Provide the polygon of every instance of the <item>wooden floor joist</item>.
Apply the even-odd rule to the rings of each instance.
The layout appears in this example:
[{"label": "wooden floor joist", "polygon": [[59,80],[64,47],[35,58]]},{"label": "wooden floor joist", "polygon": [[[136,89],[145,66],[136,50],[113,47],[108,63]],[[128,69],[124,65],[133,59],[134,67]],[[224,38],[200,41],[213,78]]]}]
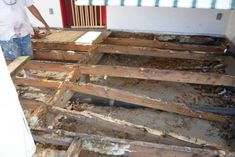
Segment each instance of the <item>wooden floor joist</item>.
[{"label": "wooden floor joist", "polygon": [[53,60],[70,61],[78,61],[85,57],[85,52],[78,52],[70,51],[54,50],[35,50],[34,53],[34,57],[35,59],[44,60]]},{"label": "wooden floor joist", "polygon": [[81,153],[82,147],[81,149],[82,141],[79,139],[74,139],[72,143],[70,145],[66,153],[65,157],[79,157],[80,151]]},{"label": "wooden floor joist", "polygon": [[26,70],[33,70],[46,71],[63,72],[68,72],[68,73],[72,71],[75,68],[73,67],[78,65],[74,64],[70,64],[54,62],[40,61],[29,61],[27,65],[23,68]]},{"label": "wooden floor joist", "polygon": [[36,87],[41,88],[47,88],[58,89],[63,82],[61,81],[44,80],[38,79],[33,79],[21,78],[17,77],[19,78],[14,78],[13,81],[15,85],[28,86]]},{"label": "wooden floor joist", "polygon": [[[78,111],[69,110],[54,106],[49,105],[49,106],[41,102],[32,100],[22,99],[21,98],[21,102],[23,106],[28,106],[32,105],[41,106],[45,106],[47,113],[57,114],[59,117],[64,116],[68,117],[70,119],[76,120],[76,123],[82,125],[85,121],[86,125],[95,126],[102,129],[104,131],[109,132],[109,131],[117,133],[124,133],[130,139],[137,139],[142,141],[165,144],[172,145],[184,146],[196,148],[208,147],[210,148],[226,150],[232,150],[232,148],[221,143],[221,144],[209,142],[205,140],[199,138],[181,135],[171,131],[166,132],[161,130],[162,129],[151,128],[141,125],[134,124],[132,123],[117,119],[111,117],[89,111],[78,112]],[[55,121],[49,126],[55,127],[53,124],[59,123]],[[143,139],[140,137],[144,137]]]},{"label": "wooden floor joist", "polygon": [[[67,89],[66,84],[66,82],[76,82],[79,78],[80,77],[80,80],[84,79],[86,82],[86,79],[89,79],[88,75],[83,77],[83,76],[79,76],[79,74],[78,66],[74,67],[74,69],[71,74],[65,81],[63,84],[61,84],[58,90],[53,97],[49,100],[48,104],[62,107],[66,107],[65,106],[67,103],[72,97],[74,93],[73,91]],[[102,57],[102,54],[97,54],[95,53],[96,49],[95,47],[93,50],[89,51],[89,52],[86,57],[85,57],[81,60],[79,62],[84,64],[86,63],[90,64],[94,64],[98,62]]]},{"label": "wooden floor joist", "polygon": [[9,72],[11,76],[11,77],[15,77],[24,67],[28,62],[29,61],[31,57],[27,56],[21,56],[17,58],[12,62],[8,65]]},{"label": "wooden floor joist", "polygon": [[142,126],[135,125],[130,123],[108,117],[91,112],[83,112],[71,111],[57,107],[52,106],[54,107],[48,108],[48,112],[56,113],[60,115],[64,115],[71,118],[76,119],[78,123],[82,123],[85,122],[89,125],[95,125],[107,130],[111,130],[113,132],[120,132],[124,133],[129,136],[127,137],[130,139],[142,137],[146,137],[145,138],[146,141],[157,142],[165,144],[172,144],[182,146],[199,147],[206,146],[210,146],[216,148],[221,148],[224,146],[219,146],[212,144],[210,144],[205,141],[199,144],[199,142],[198,141],[203,141],[199,139],[197,142],[194,138],[190,139],[186,137],[182,138],[178,138],[181,136],[176,136],[171,133],[171,135],[162,131],[158,130],[152,130],[149,128]]},{"label": "wooden floor joist", "polygon": [[121,120],[117,119],[113,119],[112,117],[103,115],[88,111],[79,112],[75,111],[71,111],[57,107],[52,106],[54,107],[48,108],[48,111],[52,110],[52,112],[56,113],[77,119],[79,123],[80,122],[85,121],[87,124],[92,125],[97,125],[103,128],[107,128],[112,130],[114,133],[115,131],[124,132],[128,135],[129,139],[133,138],[133,137],[137,138],[137,136],[142,137],[144,136],[146,141],[151,142],[156,142],[164,144],[183,146],[194,147],[194,148],[203,147],[208,147],[217,149],[230,150],[232,149],[228,146],[225,146],[222,144],[211,143],[201,139],[193,137],[189,137],[172,132],[165,132],[158,129],[154,129],[140,125],[135,124]]},{"label": "wooden floor joist", "polygon": [[63,107],[65,107],[70,99],[71,99],[74,93],[72,91],[68,90],[66,86],[65,87],[66,82],[76,82],[79,76],[78,73],[78,67],[74,67],[73,71],[70,74],[64,81],[60,86],[56,92],[50,100],[49,98],[48,104],[51,105]]},{"label": "wooden floor joist", "polygon": [[149,47],[162,49],[181,50],[197,51],[210,52],[216,52],[223,53],[225,47],[221,46],[212,46],[202,45],[184,44],[180,44],[168,42],[161,42],[157,40],[136,39],[126,38],[112,38],[110,37],[105,40],[106,45],[107,44],[119,45],[128,46],[134,46]]},{"label": "wooden floor joist", "polygon": [[93,84],[79,84],[79,85],[71,83],[68,83],[67,86],[70,90],[81,93],[92,95],[104,98],[120,101],[137,105],[154,109],[156,109],[169,112],[187,116],[213,121],[224,122],[228,121],[230,118],[225,116],[221,116],[216,114],[190,109],[186,104],[180,103],[175,103],[171,104],[160,100],[151,98],[147,96],[139,95],[129,92],[112,88],[102,86]]},{"label": "wooden floor joist", "polygon": [[127,46],[114,45],[110,45],[100,44],[97,49],[97,53],[101,53],[120,54],[132,55],[149,56],[167,58],[187,59],[198,60],[217,60],[217,59],[214,55],[213,57],[213,53],[208,52],[204,52],[188,51],[184,51],[165,49],[154,48],[146,47]]},{"label": "wooden floor joist", "polygon": [[102,76],[122,77],[127,78],[133,78],[151,80],[169,81],[174,82],[178,82],[196,84],[214,85],[235,87],[235,76],[231,76],[227,75],[207,73],[189,72],[184,71],[166,70],[162,70],[150,68],[139,68],[120,66],[95,65],[79,65],[79,69],[80,73],[85,74],[90,74]]},{"label": "wooden floor joist", "polygon": [[33,49],[38,50],[44,49],[49,50],[59,50],[70,51],[85,52],[89,51],[95,47],[95,45],[77,45],[73,42],[69,42],[65,43],[66,42],[46,42],[34,41],[36,42],[32,42],[32,45]]},{"label": "wooden floor joist", "polygon": [[[78,85],[72,82],[65,82],[65,86],[70,90],[75,92],[87,94],[96,96],[109,99],[120,101],[137,105],[150,108],[161,110],[168,112],[176,113],[182,115],[213,121],[224,122],[228,121],[230,118],[226,116],[222,116],[217,114],[214,114],[209,112],[205,112],[197,110],[194,110],[190,108],[185,104],[181,103],[176,103],[170,104],[157,99],[153,99],[147,96],[140,95],[125,91],[98,85],[90,84],[80,84]],[[20,78],[16,78],[14,81],[16,85],[25,85],[42,88],[48,88],[57,89],[64,83],[61,81],[57,81],[37,80]]]},{"label": "wooden floor joist", "polygon": [[125,140],[114,138],[99,136],[82,134],[64,131],[65,130],[59,130],[37,129],[32,129],[34,140],[37,142],[45,144],[51,144],[59,146],[64,146],[69,147],[74,139],[75,138],[79,138],[81,141],[81,147],[83,150],[92,151],[102,154],[118,156],[143,157],[168,157],[172,156],[179,157],[190,157],[201,156],[212,157],[216,156],[225,157],[228,155],[226,152],[206,149],[202,149],[185,147],[174,146],[170,145],[156,144],[144,142],[137,141]]}]

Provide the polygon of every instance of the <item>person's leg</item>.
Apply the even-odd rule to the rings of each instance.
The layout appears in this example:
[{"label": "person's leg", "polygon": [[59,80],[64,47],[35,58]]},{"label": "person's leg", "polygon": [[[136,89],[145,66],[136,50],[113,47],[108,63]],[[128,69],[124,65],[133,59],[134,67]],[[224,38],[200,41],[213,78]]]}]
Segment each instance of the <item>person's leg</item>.
[{"label": "person's leg", "polygon": [[[33,55],[31,40],[30,35],[27,35],[27,36],[19,38],[19,41],[17,41],[19,45],[20,49],[20,55],[23,56],[28,56],[32,57]],[[30,71],[24,70],[23,69],[23,74],[25,78],[35,79],[31,76],[31,75]]]},{"label": "person's leg", "polygon": [[20,57],[20,52],[19,45],[13,40],[15,39],[12,39],[8,41],[0,41],[0,45],[2,49],[4,56],[6,60],[13,60],[17,58],[19,55]]},{"label": "person's leg", "polygon": [[20,48],[20,52],[21,56],[31,56],[31,57],[33,56],[32,45],[30,35],[26,35],[28,36],[22,37],[20,38],[20,42],[19,44]]}]

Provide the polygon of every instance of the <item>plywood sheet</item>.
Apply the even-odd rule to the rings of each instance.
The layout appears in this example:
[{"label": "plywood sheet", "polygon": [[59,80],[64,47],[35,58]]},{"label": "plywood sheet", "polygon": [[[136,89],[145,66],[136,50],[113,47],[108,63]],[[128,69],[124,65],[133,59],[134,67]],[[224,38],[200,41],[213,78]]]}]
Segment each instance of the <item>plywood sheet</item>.
[{"label": "plywood sheet", "polygon": [[45,42],[74,42],[74,41],[85,33],[85,31],[65,31],[59,30],[61,31],[53,31],[52,34],[51,34],[47,36],[42,40]]}]

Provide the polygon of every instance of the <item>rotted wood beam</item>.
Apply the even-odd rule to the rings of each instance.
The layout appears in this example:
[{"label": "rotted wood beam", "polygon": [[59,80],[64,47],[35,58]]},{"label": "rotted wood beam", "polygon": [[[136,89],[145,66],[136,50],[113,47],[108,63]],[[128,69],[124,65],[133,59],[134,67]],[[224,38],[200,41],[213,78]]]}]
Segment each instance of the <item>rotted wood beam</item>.
[{"label": "rotted wood beam", "polygon": [[35,129],[32,129],[33,137],[35,141],[40,143],[47,144],[51,144],[59,146],[65,146],[69,147],[72,142],[75,138],[79,138],[81,141],[81,148],[84,150],[91,151],[103,154],[117,156],[144,157],[142,156],[149,157],[153,157],[157,156],[162,157],[168,157],[173,155],[179,157],[187,157],[202,156],[211,157],[218,156],[225,157],[230,154],[223,151],[212,150],[206,149],[201,149],[185,147],[176,146],[150,143],[138,141],[120,139],[101,136],[81,134],[77,133],[70,132],[62,130]]},{"label": "rotted wood beam", "polygon": [[89,74],[101,76],[121,77],[126,78],[135,78],[139,79],[163,81],[179,82],[183,83],[200,84],[209,85],[226,86],[235,87],[235,76],[232,76],[220,74],[208,73],[190,72],[184,71],[168,70],[164,70],[149,68],[139,68],[131,67],[119,66],[97,65],[81,65],[80,63],[79,68],[80,73],[85,74]]},{"label": "rotted wood beam", "polygon": [[186,104],[182,103],[171,103],[165,102],[161,100],[151,98],[147,96],[135,94],[130,92],[112,88],[93,84],[87,83],[89,84],[85,84],[81,83],[79,85],[72,83],[67,83],[67,87],[71,90],[76,92],[81,93],[92,95],[99,97],[115,100],[133,104],[140,106],[146,107],[150,108],[178,114],[187,116],[197,118],[213,121],[223,122],[227,122],[230,118],[230,117],[218,115],[213,113],[200,111],[198,110],[194,110],[187,106]]},{"label": "rotted wood beam", "polygon": [[179,50],[188,51],[186,50],[193,51],[212,52],[216,52],[223,53],[223,52],[225,48],[224,46],[214,46],[202,45],[184,44],[180,44],[169,42],[161,42],[157,40],[138,39],[124,38],[116,38],[108,37],[104,42],[104,43],[109,44],[127,46],[132,46],[149,47],[163,49]]},{"label": "rotted wood beam", "polygon": [[174,58],[181,59],[200,60],[218,60],[214,52],[201,52],[190,50],[180,50],[162,49],[149,47],[131,46],[116,45],[104,44],[100,44],[97,49],[98,49],[97,52],[98,53],[119,54],[130,55],[149,56],[165,58]]}]

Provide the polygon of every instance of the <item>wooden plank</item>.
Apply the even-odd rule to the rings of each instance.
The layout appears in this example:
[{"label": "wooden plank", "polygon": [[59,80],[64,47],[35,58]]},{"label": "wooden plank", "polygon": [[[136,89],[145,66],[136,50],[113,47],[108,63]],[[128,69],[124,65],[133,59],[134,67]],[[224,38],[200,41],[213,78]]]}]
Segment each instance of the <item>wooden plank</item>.
[{"label": "wooden plank", "polygon": [[146,47],[140,47],[128,46],[110,45],[99,45],[96,52],[101,53],[122,54],[131,55],[150,56],[166,58],[174,58],[183,59],[202,60],[217,60],[217,58],[212,54],[214,53],[204,52],[186,51],[170,50],[154,48]]},{"label": "wooden plank", "polygon": [[64,157],[66,153],[64,150],[58,150],[51,148],[41,148],[39,147],[33,156],[34,157]]},{"label": "wooden plank", "polygon": [[34,50],[34,57],[35,59],[44,60],[52,60],[69,61],[78,61],[84,58],[86,52],[81,52],[83,53],[79,52],[70,51],[56,50],[45,50],[41,49],[43,50]]},{"label": "wooden plank", "polygon": [[85,19],[83,6],[76,6],[79,7],[80,12],[81,26],[85,26],[85,22],[84,17]]},{"label": "wooden plank", "polygon": [[[59,115],[55,117],[59,118],[63,116],[76,120],[77,123],[81,125],[84,123],[91,126],[95,126],[101,129],[105,132],[111,131],[116,133],[121,132],[119,133],[125,134],[128,139],[136,139],[147,142],[151,142],[172,145],[185,146],[189,147],[198,148],[206,147],[210,148],[226,150],[231,150],[232,147],[221,144],[206,141],[202,139],[190,136],[186,136],[176,133],[172,131],[167,131],[167,132],[160,130],[162,129],[151,128],[144,126],[135,124],[121,120],[112,118],[113,117],[103,115],[89,111],[84,111],[80,112],[72,110],[68,110],[58,107],[52,105],[48,106],[43,103],[37,101],[31,100],[26,100],[22,99],[21,102],[23,106],[37,105],[38,106],[47,106],[47,112]],[[54,126],[54,123],[58,123],[54,120],[50,126]]]},{"label": "wooden plank", "polygon": [[201,45],[183,44],[179,44],[168,42],[161,42],[157,40],[136,39],[126,38],[110,38],[112,37],[106,39],[105,42],[106,44],[110,44],[126,46],[134,46],[149,47],[162,49],[181,50],[197,51],[208,52],[218,52],[222,54],[225,48],[226,47],[220,46],[213,46]]},{"label": "wooden plank", "polygon": [[90,16],[91,26],[94,26],[94,11],[93,6],[89,6],[89,10],[90,14],[89,12]]},{"label": "wooden plank", "polygon": [[42,42],[36,41],[38,42],[33,42],[32,45],[33,45],[33,49],[37,49],[42,50],[40,49],[55,50],[74,51],[82,51],[82,52],[91,50],[92,49],[96,46],[94,45],[77,45],[73,42],[66,42],[68,43],[62,42]]},{"label": "wooden plank", "polygon": [[[61,84],[59,88],[53,97],[50,99],[49,100],[47,104],[61,107],[65,107],[70,99],[71,99],[74,94],[74,92],[66,89],[68,88],[64,85],[66,84],[64,83],[62,84]],[[65,82],[67,81],[76,82],[79,76],[78,73],[78,68],[77,66],[65,80]]]},{"label": "wooden plank", "polygon": [[79,85],[71,83],[67,83],[67,87],[71,90],[81,93],[92,95],[104,98],[120,101],[129,103],[141,106],[164,111],[174,113],[191,117],[203,119],[212,121],[225,122],[229,120],[231,118],[224,116],[222,116],[215,114],[207,112],[203,112],[198,110],[194,110],[188,107],[186,104],[182,103],[171,103],[173,104],[156,99],[150,98],[147,96],[139,95],[129,92],[112,88],[102,86],[93,84],[79,84]]},{"label": "wooden plank", "polygon": [[[54,114],[58,114],[59,117],[64,116],[75,120],[79,124],[83,124],[84,122],[88,125],[93,126],[100,128],[105,132],[105,131],[110,132],[115,132],[125,134],[128,138],[129,139],[138,139],[143,140],[147,142],[156,142],[164,144],[183,146],[198,148],[200,147],[204,147],[205,145],[216,148],[221,148],[224,146],[220,146],[197,138],[190,137],[186,137],[182,135],[178,135],[172,132],[166,132],[154,129],[149,128],[144,126],[138,125],[123,121],[123,120],[114,119],[111,117],[102,115],[88,111],[85,111],[81,112],[68,110],[58,107],[54,106],[50,105],[52,106],[47,106],[47,112],[49,112]],[[21,102],[24,106],[36,105],[35,104],[39,105],[38,101],[31,100],[31,101],[22,99]],[[55,121],[54,120],[50,126],[54,126]],[[41,104],[45,106],[45,104],[41,103]]]},{"label": "wooden plank", "polygon": [[72,143],[70,145],[66,153],[65,157],[78,157],[82,149],[82,141],[79,139],[74,139]]},{"label": "wooden plank", "polygon": [[79,65],[79,71],[83,74],[90,74],[102,76],[122,77],[127,78],[133,78],[150,80],[178,82],[184,83],[199,84],[209,85],[226,86],[235,87],[235,76],[224,75],[220,74],[207,73],[191,72],[184,71],[168,70],[162,70],[150,68],[138,68],[130,67],[118,66],[96,65]]},{"label": "wooden plank", "polygon": [[[48,104],[56,106],[65,107],[65,106],[67,103],[72,97],[74,93],[73,91],[69,90],[68,91],[66,85],[65,87],[66,82],[70,81],[71,82],[76,82],[77,79],[78,81],[78,67],[76,67],[71,74],[59,88],[59,89],[55,94],[48,102]],[[89,56],[85,58],[83,59],[85,60],[80,60],[80,63],[84,63],[83,64],[87,63],[94,64],[100,60],[102,56],[102,54],[96,54],[94,53],[96,49],[93,49],[93,50],[89,52]],[[88,82],[89,78],[89,76],[87,75],[85,76],[80,76],[80,81],[83,80],[85,80],[85,82]]]},{"label": "wooden plank", "polygon": [[[98,153],[117,156],[143,157],[168,157],[172,156],[172,154],[176,157],[187,157],[202,156],[211,157],[218,156],[225,157],[227,154],[223,151],[204,149],[191,148],[187,147],[183,147],[168,145],[158,144],[143,142],[139,141],[125,140],[114,138],[100,136],[90,135],[75,133],[70,132],[61,130],[33,129],[34,139],[37,142],[45,144],[53,144],[59,146],[66,146],[68,147],[73,140],[73,137],[81,138],[82,142],[82,146],[83,150],[93,151]],[[58,133],[62,133],[59,136]],[[52,136],[51,134],[55,134]]]},{"label": "wooden plank", "polygon": [[90,21],[89,10],[89,6],[84,6],[85,14],[86,26],[90,26]]},{"label": "wooden plank", "polygon": [[75,5],[75,18],[76,26],[80,25],[79,24],[79,23],[78,20],[79,22],[79,17],[78,6]]},{"label": "wooden plank", "polygon": [[71,26],[71,28],[78,28],[76,29],[81,28],[79,29],[84,28],[89,29],[87,28],[94,29],[104,29],[106,27],[104,26]]},{"label": "wooden plank", "polygon": [[65,107],[66,105],[73,95],[73,93],[71,91],[67,90],[67,88],[63,82],[58,88],[58,89],[55,93],[48,101],[49,102],[45,102],[49,105],[52,105],[61,107]]},{"label": "wooden plank", "polygon": [[[80,112],[67,110],[57,107],[53,106],[47,111],[50,111],[73,118],[77,119],[78,123],[86,121],[85,122],[88,124],[92,126],[93,125],[97,125],[102,128],[107,128],[112,130],[113,131],[124,132],[127,136],[128,134],[128,139],[131,139],[145,136],[145,141],[152,142],[154,141],[159,143],[173,145],[192,147],[196,148],[201,147],[207,147],[219,149],[224,149],[228,150],[232,148],[215,143],[211,143],[199,138],[189,137],[182,135],[180,135],[170,131],[166,132],[160,130],[154,129],[144,126],[135,124],[121,120],[117,119],[113,119],[112,117],[108,116],[101,115],[93,112],[87,111]],[[143,133],[143,129],[144,131],[146,133]]]},{"label": "wooden plank", "polygon": [[76,64],[70,64],[54,62],[37,61],[29,61],[27,65],[23,68],[27,70],[32,70],[47,71],[64,72],[71,72]]},{"label": "wooden plank", "polygon": [[98,19],[97,14],[97,8],[96,7],[98,6],[94,6],[95,18],[95,26],[98,26],[97,19]]},{"label": "wooden plank", "polygon": [[72,0],[70,1],[71,5],[72,15],[73,25],[76,25],[75,12],[74,0]]},{"label": "wooden plank", "polygon": [[52,43],[71,43],[75,41],[75,40],[87,32],[85,31],[79,31],[63,30],[52,30],[52,33],[49,35],[48,35],[42,39],[32,39],[33,42],[37,42]]},{"label": "wooden plank", "polygon": [[93,44],[98,44],[103,42],[112,32],[110,31],[106,31],[102,32],[100,36],[95,40],[94,39]]},{"label": "wooden plank", "polygon": [[102,13],[103,15],[102,10],[102,6],[99,6],[99,18],[100,24],[98,25],[102,26],[103,25],[102,22]]},{"label": "wooden plank", "polygon": [[50,88],[55,89],[59,88],[59,86],[63,83],[59,81],[45,80],[32,79],[20,78],[15,78],[13,81],[15,85],[32,86],[32,87],[43,88]]},{"label": "wooden plank", "polygon": [[21,56],[17,58],[12,62],[8,65],[8,69],[11,76],[11,77],[15,77],[24,67],[30,59],[32,57],[26,56]]},{"label": "wooden plank", "polygon": [[214,144],[211,144],[198,138],[198,142],[196,139],[181,136],[174,133],[165,133],[162,131],[145,127],[143,126],[137,125],[120,120],[105,116],[97,114],[92,112],[86,111],[83,112],[71,111],[61,108],[55,106],[51,106],[48,110],[49,112],[56,113],[62,115],[64,115],[71,118],[76,119],[79,124],[85,122],[89,125],[93,126],[93,125],[97,126],[101,128],[105,131],[110,130],[113,132],[120,132],[125,134],[128,135],[128,139],[134,139],[142,137],[147,141],[154,142],[158,142],[164,144],[176,144],[181,146],[198,147],[204,146],[206,143],[209,145],[207,146],[212,146],[216,148],[220,147],[221,148],[223,146],[218,146]]}]

